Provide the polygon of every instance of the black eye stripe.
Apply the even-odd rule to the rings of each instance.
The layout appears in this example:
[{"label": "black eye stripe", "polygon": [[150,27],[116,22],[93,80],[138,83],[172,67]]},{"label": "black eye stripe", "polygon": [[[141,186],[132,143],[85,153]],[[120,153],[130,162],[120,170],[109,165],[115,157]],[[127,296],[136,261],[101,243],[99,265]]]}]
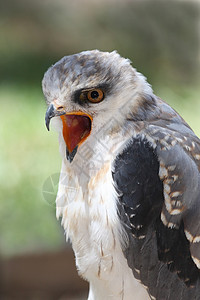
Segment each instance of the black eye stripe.
[{"label": "black eye stripe", "polygon": [[111,87],[110,84],[106,83],[105,83],[95,87],[86,87],[75,91],[72,96],[72,100],[74,103],[78,103],[80,106],[87,107],[90,105],[90,101],[88,101],[87,95],[89,91],[101,89],[104,95],[104,98],[109,95],[110,95],[111,91]]}]

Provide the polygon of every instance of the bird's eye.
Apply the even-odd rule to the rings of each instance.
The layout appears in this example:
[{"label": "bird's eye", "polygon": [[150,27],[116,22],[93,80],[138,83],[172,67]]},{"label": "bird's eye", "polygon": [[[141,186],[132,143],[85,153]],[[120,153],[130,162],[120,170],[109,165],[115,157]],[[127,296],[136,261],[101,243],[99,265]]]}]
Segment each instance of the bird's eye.
[{"label": "bird's eye", "polygon": [[86,95],[87,95],[87,98],[90,102],[97,103],[101,102],[104,98],[104,94],[102,90],[100,89],[93,89],[89,91],[88,91]]}]

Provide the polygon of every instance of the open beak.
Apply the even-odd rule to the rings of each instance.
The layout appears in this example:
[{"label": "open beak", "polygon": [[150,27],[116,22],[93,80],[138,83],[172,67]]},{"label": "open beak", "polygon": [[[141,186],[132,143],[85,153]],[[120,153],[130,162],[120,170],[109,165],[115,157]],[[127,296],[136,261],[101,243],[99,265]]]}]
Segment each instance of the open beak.
[{"label": "open beak", "polygon": [[92,117],[89,115],[80,111],[70,112],[66,113],[62,111],[57,111],[53,104],[51,104],[48,108],[46,113],[45,120],[47,129],[49,130],[49,126],[51,118],[56,116],[60,116],[63,126],[63,137],[65,141],[66,145],[66,157],[71,163],[77,151],[79,145],[83,143],[87,138],[90,135],[92,126]]}]

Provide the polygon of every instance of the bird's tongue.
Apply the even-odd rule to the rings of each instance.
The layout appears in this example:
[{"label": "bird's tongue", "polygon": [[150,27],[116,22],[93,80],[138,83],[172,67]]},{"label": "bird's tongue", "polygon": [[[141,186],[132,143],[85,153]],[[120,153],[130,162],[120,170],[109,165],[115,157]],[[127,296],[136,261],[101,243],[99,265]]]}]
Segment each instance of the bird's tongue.
[{"label": "bird's tongue", "polygon": [[81,144],[88,137],[91,131],[91,118],[85,115],[73,114],[66,115],[68,114],[64,115],[60,116],[62,120],[63,126],[63,135],[67,148],[70,154],[79,144]]}]

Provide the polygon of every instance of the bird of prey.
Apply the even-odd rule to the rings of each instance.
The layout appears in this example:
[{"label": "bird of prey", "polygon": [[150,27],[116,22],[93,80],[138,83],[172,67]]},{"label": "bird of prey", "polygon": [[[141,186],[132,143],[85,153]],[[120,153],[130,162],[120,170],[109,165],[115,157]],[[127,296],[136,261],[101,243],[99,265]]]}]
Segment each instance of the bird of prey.
[{"label": "bird of prey", "polygon": [[46,114],[46,125],[49,130],[51,117],[53,125],[58,131],[62,165],[57,200],[57,217],[62,217],[62,224],[75,252],[76,264],[79,274],[88,281],[90,286],[88,300],[116,299],[125,300],[157,299],[162,300],[175,300],[200,299],[200,141],[192,130],[176,111],[154,94],[145,77],[134,69],[128,59],[123,58],[115,51],[109,53],[93,50],[64,57],[48,69],[44,76],[42,85],[48,108]]}]

